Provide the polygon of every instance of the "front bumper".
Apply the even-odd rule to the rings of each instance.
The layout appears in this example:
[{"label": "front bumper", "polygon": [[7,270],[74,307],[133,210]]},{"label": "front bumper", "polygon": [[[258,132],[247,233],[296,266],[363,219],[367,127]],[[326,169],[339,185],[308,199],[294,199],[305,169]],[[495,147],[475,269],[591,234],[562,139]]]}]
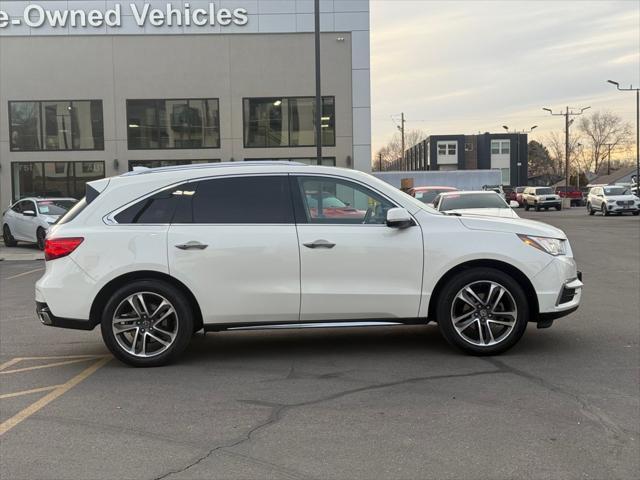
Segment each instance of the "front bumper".
[{"label": "front bumper", "polygon": [[637,206],[620,206],[616,204],[608,204],[607,209],[609,212],[616,213],[632,213],[640,211],[640,208]]},{"label": "front bumper", "polygon": [[538,315],[530,320],[538,323],[539,328],[550,326],[553,320],[568,315],[576,310],[579,306],[583,290],[582,273],[578,271],[575,261],[571,256],[557,256],[541,272],[531,279],[537,294],[538,304]]}]

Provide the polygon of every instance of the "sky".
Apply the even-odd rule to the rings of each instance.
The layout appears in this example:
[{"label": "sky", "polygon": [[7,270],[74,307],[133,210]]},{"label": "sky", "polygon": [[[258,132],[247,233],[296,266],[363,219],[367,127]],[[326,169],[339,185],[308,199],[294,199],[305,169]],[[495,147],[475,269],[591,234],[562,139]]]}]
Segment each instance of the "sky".
[{"label": "sky", "polygon": [[543,107],[559,110],[567,106],[578,108],[590,106],[592,110],[609,110],[621,116],[635,127],[635,92],[619,92],[605,80],[612,79],[624,86],[640,87],[640,0],[600,1],[584,0],[528,1],[510,0],[496,1],[474,0],[371,0],[372,133],[374,154],[396,132],[400,111],[405,113],[407,129],[419,129],[428,134],[472,134],[480,132],[501,132],[503,124],[520,131],[539,125],[529,138],[542,141],[550,132],[564,130],[563,117],[551,116]]}]

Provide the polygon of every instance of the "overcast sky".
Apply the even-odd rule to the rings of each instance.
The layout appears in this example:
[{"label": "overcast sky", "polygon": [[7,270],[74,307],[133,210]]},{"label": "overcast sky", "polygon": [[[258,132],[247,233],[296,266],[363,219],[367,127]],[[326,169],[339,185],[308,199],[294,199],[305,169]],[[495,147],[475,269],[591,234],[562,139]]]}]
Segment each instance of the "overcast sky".
[{"label": "overcast sky", "polygon": [[374,154],[397,130],[391,117],[404,111],[408,129],[422,129],[428,134],[453,134],[503,131],[502,125],[521,130],[536,125],[540,126],[530,138],[542,139],[552,130],[563,129],[563,117],[552,117],[541,108],[561,109],[566,106],[579,107],[591,106],[593,110],[610,110],[623,116],[635,125],[635,97],[632,92],[620,93],[605,80],[612,79],[626,85],[640,86],[640,0],[602,1],[573,0],[541,1],[499,1],[371,0],[372,112]]}]

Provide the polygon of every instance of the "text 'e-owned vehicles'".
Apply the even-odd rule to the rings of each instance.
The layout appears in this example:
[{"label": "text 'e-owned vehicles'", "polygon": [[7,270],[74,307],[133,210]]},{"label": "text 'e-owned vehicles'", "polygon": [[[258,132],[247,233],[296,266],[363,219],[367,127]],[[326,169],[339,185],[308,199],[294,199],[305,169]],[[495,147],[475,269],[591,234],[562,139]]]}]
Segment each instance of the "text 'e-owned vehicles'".
[{"label": "text 'e-owned vehicles'", "polygon": [[515,345],[531,321],[543,327],[578,308],[583,284],[564,232],[539,222],[516,219],[443,214],[370,175],[357,171],[284,162],[238,162],[144,170],[88,183],[86,197],[53,227],[45,243],[46,271],[36,284],[36,305],[39,318],[46,325],[89,330],[100,325],[104,341],[116,357],[133,366],[156,366],[174,360],[187,346],[194,330],[208,331],[420,324],[435,320],[447,341],[470,354],[495,355]]}]

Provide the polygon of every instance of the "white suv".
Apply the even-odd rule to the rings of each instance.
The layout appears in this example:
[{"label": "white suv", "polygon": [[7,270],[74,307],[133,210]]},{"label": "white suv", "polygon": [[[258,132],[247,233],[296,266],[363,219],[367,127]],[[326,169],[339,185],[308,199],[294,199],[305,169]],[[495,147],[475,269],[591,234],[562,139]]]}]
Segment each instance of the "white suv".
[{"label": "white suv", "polygon": [[631,213],[636,216],[640,214],[640,198],[632,194],[631,190],[624,186],[610,185],[612,186],[604,186],[594,187],[590,189],[587,199],[587,210],[590,215],[594,215],[596,211],[600,211],[603,215],[629,213]]},{"label": "white suv", "polygon": [[54,226],[45,243],[46,271],[35,286],[38,318],[46,325],[89,330],[100,324],[105,343],[115,356],[133,366],[155,366],[174,360],[186,347],[193,332],[202,329],[208,331],[418,324],[437,321],[444,337],[452,344],[471,354],[490,355],[505,351],[518,341],[530,321],[544,327],[579,308],[582,284],[568,240],[562,230],[534,221],[443,214],[370,175],[357,171],[284,162],[245,162],[163,168],[134,172],[88,183],[86,197]]},{"label": "white suv", "polygon": [[562,206],[562,201],[560,196],[554,193],[554,190],[550,187],[526,187],[522,195],[525,210],[527,211],[531,208],[535,208],[536,212],[542,209],[548,210],[550,208],[554,208],[557,210],[561,210]]}]

